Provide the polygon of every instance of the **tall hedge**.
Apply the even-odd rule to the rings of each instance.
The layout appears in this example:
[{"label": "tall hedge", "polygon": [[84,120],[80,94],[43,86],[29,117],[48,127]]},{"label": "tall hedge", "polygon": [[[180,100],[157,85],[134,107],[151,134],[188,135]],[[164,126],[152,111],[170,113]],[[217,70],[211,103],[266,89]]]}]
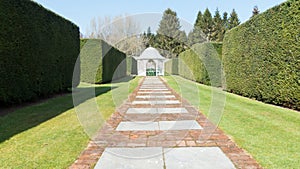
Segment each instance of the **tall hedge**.
[{"label": "tall hedge", "polygon": [[223,56],[228,90],[244,96],[257,99],[266,102],[286,106],[291,108],[300,109],[300,21],[300,0],[290,0],[272,8],[261,14],[254,17],[245,23],[226,33],[223,45]]},{"label": "tall hedge", "polygon": [[136,75],[138,74],[137,67],[137,60],[133,57],[130,56],[126,58],[127,62],[127,74],[130,75]]},{"label": "tall hedge", "polygon": [[[18,103],[54,93],[63,91],[72,86],[72,81],[74,67],[80,50],[79,41],[79,29],[76,25],[46,9],[34,2],[29,0],[0,0],[0,23],[1,21],[0,31],[0,102],[5,104]],[[77,86],[79,82],[79,78],[77,78],[73,85]]]},{"label": "tall hedge", "polygon": [[171,59],[166,62],[165,63],[165,73],[171,75],[171,74],[174,75],[178,75],[178,62],[179,62],[178,58],[175,58]]},{"label": "tall hedge", "polygon": [[203,84],[215,86],[220,87],[222,86],[221,57],[222,49],[222,44],[220,43],[200,43],[202,44],[197,44],[193,45],[191,49],[187,50],[179,55],[179,62],[178,71],[179,75],[183,77]]},{"label": "tall hedge", "polygon": [[115,48],[111,46],[102,40],[98,39],[81,39],[81,46],[82,46],[80,54],[81,62],[81,81],[91,83],[96,83],[96,84],[100,83],[111,82],[110,81],[124,77],[127,75],[126,55]]}]

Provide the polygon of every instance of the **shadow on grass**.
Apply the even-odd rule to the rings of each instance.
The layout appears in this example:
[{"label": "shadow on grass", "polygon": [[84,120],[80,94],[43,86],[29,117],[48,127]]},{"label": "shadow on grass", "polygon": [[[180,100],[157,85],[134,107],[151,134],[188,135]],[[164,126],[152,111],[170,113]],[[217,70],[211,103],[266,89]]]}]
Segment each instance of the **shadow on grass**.
[{"label": "shadow on grass", "polygon": [[[0,143],[1,143],[17,134],[39,125],[40,124],[65,112],[73,108],[74,107],[72,97],[72,93],[62,96],[50,99],[38,104],[22,108],[6,115],[7,116],[0,117]],[[103,87],[96,86],[94,87],[90,87],[80,88],[76,89],[75,95],[80,96],[80,100],[76,103],[79,104],[87,100],[92,98],[103,94],[113,89],[114,88],[108,87]],[[86,91],[90,91],[94,90],[93,95]]]}]

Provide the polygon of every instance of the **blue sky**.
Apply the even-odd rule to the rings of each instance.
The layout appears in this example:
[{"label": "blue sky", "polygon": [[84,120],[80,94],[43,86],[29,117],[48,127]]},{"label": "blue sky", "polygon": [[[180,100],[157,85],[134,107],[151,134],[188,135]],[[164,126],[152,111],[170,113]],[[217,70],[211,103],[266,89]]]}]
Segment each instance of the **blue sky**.
[{"label": "blue sky", "polygon": [[134,15],[146,13],[160,13],[162,14],[165,9],[170,8],[175,11],[179,17],[184,20],[191,24],[193,24],[196,18],[197,14],[199,10],[203,11],[208,7],[213,14],[217,7],[222,14],[224,11],[231,12],[233,8],[237,11],[241,22],[246,22],[252,14],[252,9],[256,4],[261,12],[262,12],[268,9],[285,1],[286,0],[246,0],[242,1],[232,0],[185,0],[187,1],[179,0],[34,0],[42,5],[47,8],[70,20],[76,24],[80,27],[82,33],[85,33],[90,21],[94,17],[103,16],[112,16],[110,17],[118,16],[123,14]]}]

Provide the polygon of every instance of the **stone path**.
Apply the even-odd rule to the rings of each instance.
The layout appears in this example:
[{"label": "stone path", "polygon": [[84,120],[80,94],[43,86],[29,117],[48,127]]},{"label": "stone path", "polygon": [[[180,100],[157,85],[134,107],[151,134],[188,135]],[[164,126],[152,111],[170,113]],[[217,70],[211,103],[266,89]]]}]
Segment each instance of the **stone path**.
[{"label": "stone path", "polygon": [[227,136],[223,132],[208,121],[204,115],[199,112],[185,100],[183,99],[161,79],[157,77],[147,77],[129,97],[126,103],[121,106],[110,118],[102,128],[97,135],[70,168],[120,169],[197,169],[201,168],[205,169],[258,168],[262,168],[252,157],[239,147]]}]

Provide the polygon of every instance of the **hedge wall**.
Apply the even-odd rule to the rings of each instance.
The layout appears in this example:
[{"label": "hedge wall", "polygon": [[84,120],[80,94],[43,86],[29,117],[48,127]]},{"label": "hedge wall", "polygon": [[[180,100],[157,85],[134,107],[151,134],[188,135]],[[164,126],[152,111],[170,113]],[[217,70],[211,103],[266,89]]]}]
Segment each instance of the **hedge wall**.
[{"label": "hedge wall", "polygon": [[[18,103],[66,90],[68,88],[72,87],[72,80],[74,67],[80,50],[79,41],[79,28],[71,22],[66,20],[37,4],[29,0],[0,0],[0,19],[1,23],[0,30],[0,93],[0,102],[5,104]],[[78,85],[79,81],[75,81],[74,86]]]},{"label": "hedge wall", "polygon": [[232,92],[248,97],[257,99],[266,102],[285,106],[300,110],[300,28],[300,12],[299,8],[300,4],[300,0],[291,0],[272,8],[261,14],[254,17],[245,23],[230,31],[226,34],[223,44],[223,55],[227,84],[227,89]]},{"label": "hedge wall", "polygon": [[132,57],[128,57],[126,58],[127,62],[127,74],[130,75],[136,75],[138,74],[137,67],[137,60]]},{"label": "hedge wall", "polygon": [[102,40],[96,39],[82,39],[81,42],[82,48],[80,53],[81,63],[81,81],[91,83],[97,83],[95,84],[109,82],[115,79],[118,79],[126,76],[127,72],[126,55],[115,48],[111,46]]},{"label": "hedge wall", "polygon": [[178,75],[178,60],[179,62],[178,58],[175,58],[171,59],[166,62],[165,63],[165,74],[172,75],[170,74],[174,75]]},{"label": "hedge wall", "polygon": [[81,50],[89,39],[80,39],[80,48]]},{"label": "hedge wall", "polygon": [[222,81],[221,62],[222,44],[220,43],[203,43],[199,44],[196,44],[192,46],[192,48],[184,52],[179,55],[179,72],[178,70],[179,75],[183,77],[203,84],[215,86],[219,87],[222,86]]}]

